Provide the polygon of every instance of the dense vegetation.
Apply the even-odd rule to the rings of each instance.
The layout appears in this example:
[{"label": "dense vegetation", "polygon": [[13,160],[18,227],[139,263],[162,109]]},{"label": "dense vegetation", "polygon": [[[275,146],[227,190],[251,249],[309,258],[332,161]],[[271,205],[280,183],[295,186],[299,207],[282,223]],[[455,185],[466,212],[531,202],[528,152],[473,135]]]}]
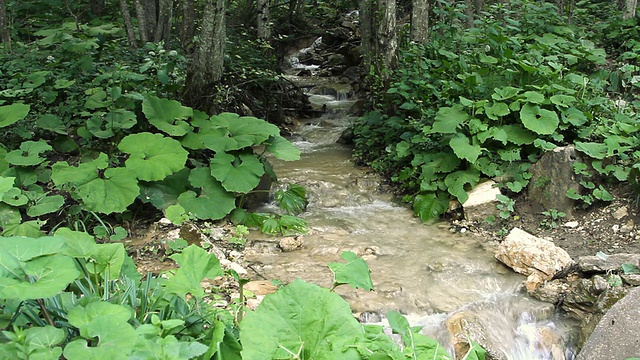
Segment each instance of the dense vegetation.
[{"label": "dense vegetation", "polygon": [[[636,180],[640,152],[637,92],[638,82],[636,19],[621,20],[612,5],[580,3],[572,19],[559,14],[555,5],[514,0],[508,4],[498,3],[486,7],[484,15],[476,19],[472,27],[466,27],[464,9],[442,2],[434,9],[440,20],[432,29],[434,34],[428,43],[404,42],[400,44],[397,69],[390,74],[386,91],[375,93],[374,109],[355,123],[356,157],[389,177],[413,204],[416,214],[425,221],[441,216],[448,209],[450,198],[465,203],[469,190],[483,178],[499,179],[501,187],[509,194],[521,192],[528,184],[530,177],[528,169],[543,153],[556,147],[573,144],[585,157],[585,163],[576,163],[574,171],[583,175],[582,190],[569,192],[568,196],[589,205],[596,201],[613,200],[602,182]],[[608,58],[605,48],[613,51]]]},{"label": "dense vegetation", "polygon": [[[247,281],[231,270],[225,273],[215,257],[197,246],[186,247],[171,256],[181,267],[157,277],[139,274],[121,242],[129,224],[165,216],[174,222],[229,219],[271,234],[304,231],[305,222],[293,216],[306,208],[304,188],[292,184],[275,196],[285,215],[248,213],[244,206],[250,194],[259,192],[262,179],[277,179],[265,156],[295,161],[300,154],[269,121],[281,122],[288,90],[277,70],[280,52],[295,44],[295,37],[317,32],[316,26],[333,26],[341,13],[354,9],[350,2],[300,1],[216,1],[228,23],[211,24],[215,2],[157,1],[159,8],[147,11],[158,25],[150,32],[138,0],[133,1],[138,16],[131,22],[127,1],[20,2],[0,0],[0,30],[0,294],[1,357],[21,359],[150,359],[274,359],[422,359],[449,358],[436,341],[422,336],[396,311],[386,314],[394,331],[402,337],[400,347],[376,326],[363,326],[354,319],[346,302],[331,290],[296,281],[266,299],[255,312],[245,313],[242,285]],[[545,150],[572,143],[590,159],[574,169],[593,178],[582,183],[587,192],[566,194],[587,203],[612,197],[598,180],[637,181],[640,171],[637,107],[639,36],[634,17],[622,21],[613,5],[578,3],[571,15],[561,15],[553,4],[514,1],[486,5],[470,27],[464,5],[440,1],[432,3],[430,41],[408,41],[402,29],[396,65],[373,67],[368,81],[373,110],[355,123],[356,156],[392,179],[424,221],[442,215],[452,197],[464,203],[467,191],[483,177],[500,178],[505,189],[517,193],[528,184],[528,168]],[[344,261],[328,264],[334,274],[334,286],[347,284],[370,291],[373,287],[366,264],[353,253],[343,253]],[[234,277],[241,297],[228,303],[224,288],[202,289],[201,280],[221,276]],[[482,350],[472,345],[467,358],[484,358]],[[250,26],[258,14],[272,20]],[[409,1],[400,3],[399,13],[410,12]]]}]

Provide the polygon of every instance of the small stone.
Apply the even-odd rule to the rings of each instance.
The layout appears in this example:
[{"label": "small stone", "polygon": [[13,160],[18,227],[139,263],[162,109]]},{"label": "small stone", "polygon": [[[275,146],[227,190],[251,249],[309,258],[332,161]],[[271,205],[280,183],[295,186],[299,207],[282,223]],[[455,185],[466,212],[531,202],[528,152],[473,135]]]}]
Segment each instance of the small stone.
[{"label": "small stone", "polygon": [[253,299],[247,299],[246,302],[246,306],[251,310],[255,311],[260,304],[261,302],[262,301],[256,298],[255,299],[251,298]]},{"label": "small stone", "polygon": [[621,277],[624,282],[632,286],[640,286],[640,274],[622,274]]},{"label": "small stone", "polygon": [[303,243],[302,237],[300,236],[296,236],[292,237],[285,237],[280,240],[278,245],[280,249],[284,252],[290,252],[298,249],[302,247]]},{"label": "small stone", "polygon": [[597,275],[592,278],[593,283],[593,287],[597,295],[607,290],[610,286],[607,280],[603,277],[599,275]]},{"label": "small stone", "polygon": [[564,227],[572,228],[575,228],[579,226],[579,223],[576,221],[570,221],[563,224]]},{"label": "small stone", "polygon": [[629,220],[626,224],[622,225],[620,229],[620,232],[625,233],[630,233],[634,228],[634,224],[633,220]]},{"label": "small stone", "polygon": [[159,224],[164,225],[166,226],[174,224],[167,218],[164,217],[159,220],[158,221]]},{"label": "small stone", "polygon": [[467,232],[467,229],[463,227],[463,228],[460,229],[460,233],[464,234],[465,233]]},{"label": "small stone", "polygon": [[616,224],[612,226],[612,230],[615,234],[616,233],[620,230],[620,226],[617,224]]},{"label": "small stone", "polygon": [[255,281],[251,281],[244,285],[244,289],[249,291],[256,295],[265,295],[274,293],[279,289],[271,281],[265,280],[257,280]]},{"label": "small stone", "polygon": [[612,216],[617,220],[619,220],[623,218],[628,215],[628,210],[626,206],[622,206],[614,212],[613,212]]},{"label": "small stone", "polygon": [[239,275],[243,275],[247,274],[247,270],[239,264],[234,262],[232,262],[229,264],[229,268],[233,270]]}]

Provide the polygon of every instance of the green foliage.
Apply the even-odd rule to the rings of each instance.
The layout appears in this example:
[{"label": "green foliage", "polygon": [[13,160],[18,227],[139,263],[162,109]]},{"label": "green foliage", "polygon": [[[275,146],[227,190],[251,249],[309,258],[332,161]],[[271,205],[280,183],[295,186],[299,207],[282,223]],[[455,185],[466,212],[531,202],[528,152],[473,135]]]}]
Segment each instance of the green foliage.
[{"label": "green foliage", "polygon": [[[446,213],[448,198],[465,203],[469,191],[483,178],[499,179],[501,187],[515,193],[522,191],[530,181],[529,167],[544,152],[559,146],[574,144],[577,150],[585,154],[599,179],[626,180],[632,167],[634,154],[640,146],[636,105],[626,102],[626,107],[617,106],[607,85],[611,71],[602,70],[606,54],[586,38],[584,29],[569,25],[551,4],[514,1],[509,9],[497,4],[488,7],[486,15],[476,18],[473,28],[467,28],[459,20],[462,15],[456,8],[444,6],[433,9],[441,19],[432,30],[433,36],[427,44],[405,43],[400,48],[398,67],[391,75],[385,93],[374,93],[375,109],[356,121],[354,128],[356,158],[371,165],[373,169],[389,177],[413,204],[416,213],[424,222]],[[586,203],[613,199],[602,185],[587,188],[580,196]]]},{"label": "green foliage", "polygon": [[498,194],[496,197],[498,201],[497,208],[499,211],[499,216],[503,219],[509,219],[515,211],[514,207],[516,201],[502,194]]},{"label": "green foliage", "polygon": [[541,221],[540,225],[547,228],[556,228],[558,225],[558,221],[565,217],[566,213],[559,211],[555,209],[549,209],[551,210],[544,211],[540,213],[546,217],[543,221]]},{"label": "green foliage", "polygon": [[333,288],[344,284],[348,284],[353,287],[371,291],[373,290],[373,284],[370,276],[370,272],[368,266],[363,259],[358,257],[354,252],[346,251],[341,254],[341,256],[347,263],[332,262],[328,265],[334,275]]}]

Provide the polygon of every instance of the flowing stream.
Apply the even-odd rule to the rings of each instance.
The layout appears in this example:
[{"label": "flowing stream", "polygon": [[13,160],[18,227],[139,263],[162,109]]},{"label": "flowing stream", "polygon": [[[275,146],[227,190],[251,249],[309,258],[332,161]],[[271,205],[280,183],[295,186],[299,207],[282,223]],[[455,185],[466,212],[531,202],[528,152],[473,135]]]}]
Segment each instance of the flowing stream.
[{"label": "flowing stream", "polygon": [[389,194],[378,191],[378,178],[365,169],[356,167],[351,159],[351,149],[335,142],[352,119],[338,113],[334,113],[299,124],[293,141],[302,151],[301,160],[292,162],[273,161],[281,184],[296,183],[305,186],[310,201],[307,211],[302,216],[309,224],[311,233],[303,235],[304,244],[301,249],[291,252],[279,252],[274,239],[254,234],[246,256],[256,276],[288,282],[298,278],[327,287],[331,287],[332,275],[326,264],[339,260],[340,252],[348,250],[364,257],[370,268],[376,291],[368,292],[343,286],[337,289],[364,322],[381,322],[386,311],[393,309],[407,314],[412,325],[424,325],[423,333],[438,338],[442,343],[453,346],[445,324],[447,319],[457,314],[477,323],[479,331],[506,359],[559,359],[558,351],[563,352],[561,321],[556,318],[552,305],[538,302],[521,294],[519,288],[524,278],[496,261],[493,256],[493,245],[482,238],[471,234],[450,233],[448,224],[424,225],[404,206],[397,204]]},{"label": "flowing stream", "polygon": [[326,264],[340,260],[339,253],[352,250],[367,261],[375,288],[372,292],[341,286],[336,291],[346,299],[363,322],[385,323],[384,314],[389,310],[397,310],[406,315],[412,325],[424,325],[422,333],[435,337],[453,352],[454,343],[451,333],[456,323],[463,324],[467,333],[489,347],[493,354],[503,359],[573,359],[566,339],[569,327],[555,312],[553,306],[526,297],[519,289],[524,277],[507,268],[493,258],[495,244],[470,233],[451,233],[447,223],[423,225],[405,205],[398,204],[390,194],[379,191],[379,178],[366,169],[355,166],[351,158],[352,148],[336,142],[353,119],[334,109],[347,108],[354,103],[338,91],[333,95],[310,93],[310,100],[315,108],[329,109],[328,113],[319,118],[304,120],[294,129],[293,143],[302,150],[301,160],[292,162],[272,161],[281,185],[295,183],[306,187],[309,203],[307,210],[302,216],[309,224],[310,232],[302,236],[305,245],[294,252],[281,252],[276,246],[278,240],[254,233],[245,252],[253,271],[252,278],[276,279],[288,282],[298,278],[326,287],[331,287],[332,275]]}]

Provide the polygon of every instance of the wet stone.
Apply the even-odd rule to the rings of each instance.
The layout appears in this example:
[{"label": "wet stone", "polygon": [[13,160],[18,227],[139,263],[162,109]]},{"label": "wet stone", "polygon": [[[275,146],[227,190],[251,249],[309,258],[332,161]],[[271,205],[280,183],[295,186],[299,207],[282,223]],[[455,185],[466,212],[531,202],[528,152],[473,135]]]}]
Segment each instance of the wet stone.
[{"label": "wet stone", "polygon": [[301,248],[304,242],[301,236],[295,236],[293,237],[288,237],[282,238],[279,242],[278,247],[284,252],[290,252],[298,249]]}]

